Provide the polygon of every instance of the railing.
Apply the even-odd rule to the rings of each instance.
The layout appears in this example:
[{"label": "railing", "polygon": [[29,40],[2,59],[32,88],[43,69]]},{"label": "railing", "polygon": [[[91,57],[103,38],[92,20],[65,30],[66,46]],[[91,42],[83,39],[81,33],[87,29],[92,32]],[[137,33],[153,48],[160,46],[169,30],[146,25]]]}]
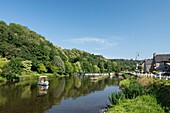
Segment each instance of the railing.
[{"label": "railing", "polygon": [[110,75],[114,75],[116,73],[85,73],[85,76],[103,76]]},{"label": "railing", "polygon": [[85,73],[85,76],[101,76],[108,75],[108,73]]},{"label": "railing", "polygon": [[170,76],[166,76],[161,73],[157,74],[153,74],[152,73],[150,74],[149,74],[145,73],[147,74],[136,73],[137,76],[144,76],[154,78],[164,79],[169,80],[170,78]]}]

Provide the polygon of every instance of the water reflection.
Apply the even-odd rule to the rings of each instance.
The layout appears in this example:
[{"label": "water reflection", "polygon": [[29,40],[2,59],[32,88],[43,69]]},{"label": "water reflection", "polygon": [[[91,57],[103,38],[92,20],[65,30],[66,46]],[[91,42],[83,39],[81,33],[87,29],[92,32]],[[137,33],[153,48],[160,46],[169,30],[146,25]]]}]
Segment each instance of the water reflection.
[{"label": "water reflection", "polygon": [[50,80],[50,84],[49,87],[41,86],[37,86],[37,82],[31,82],[12,84],[0,86],[0,112],[3,113],[42,113],[47,110],[51,108],[53,105],[58,104],[63,100],[66,99],[71,98],[75,99],[81,96],[84,96],[91,93],[91,92],[98,91],[103,91],[106,86],[110,86],[118,84],[118,81],[113,79],[107,79],[96,82],[90,82],[90,80],[84,80],[79,78],[75,78],[71,77],[72,78],[65,78],[57,79]]},{"label": "water reflection", "polygon": [[40,95],[44,95],[48,93],[47,92],[49,86],[47,85],[48,86],[38,85],[39,89],[39,93]]}]

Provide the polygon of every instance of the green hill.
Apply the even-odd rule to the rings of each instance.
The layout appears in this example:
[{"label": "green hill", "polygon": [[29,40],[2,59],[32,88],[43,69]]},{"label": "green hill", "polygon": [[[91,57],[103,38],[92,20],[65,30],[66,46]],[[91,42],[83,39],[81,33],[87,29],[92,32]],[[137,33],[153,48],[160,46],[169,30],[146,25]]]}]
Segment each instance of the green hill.
[{"label": "green hill", "polygon": [[31,72],[46,73],[67,74],[71,74],[76,73],[81,71],[90,72],[107,72],[120,71],[119,67],[116,62],[117,61],[111,60],[109,60],[100,55],[97,55],[91,54],[87,52],[76,49],[63,49],[53,44],[42,36],[24,26],[18,24],[12,23],[11,22],[8,26],[4,21],[0,21],[0,65],[0,72],[2,76],[9,78],[15,76],[21,76],[27,74]]}]

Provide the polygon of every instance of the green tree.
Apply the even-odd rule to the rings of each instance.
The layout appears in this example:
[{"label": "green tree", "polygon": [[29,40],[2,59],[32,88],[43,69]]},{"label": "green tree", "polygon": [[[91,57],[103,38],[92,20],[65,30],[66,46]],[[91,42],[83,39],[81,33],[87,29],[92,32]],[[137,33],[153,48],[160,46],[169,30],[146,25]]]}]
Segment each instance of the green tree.
[{"label": "green tree", "polygon": [[55,66],[51,66],[51,69],[53,73],[57,73],[58,72],[58,68]]},{"label": "green tree", "polygon": [[70,74],[72,74],[74,70],[74,69],[71,63],[67,61],[65,63],[65,73]]},{"label": "green tree", "polygon": [[9,63],[8,63],[2,68],[3,72],[2,70],[2,75],[8,79],[11,79],[17,76],[21,76],[23,71],[22,64],[21,65],[22,59],[20,58],[12,58]]},{"label": "green tree", "polygon": [[94,65],[93,68],[93,72],[95,73],[99,73],[100,72],[100,68],[96,65]]},{"label": "green tree", "polygon": [[40,73],[47,72],[47,70],[45,66],[43,65],[45,64],[40,63],[42,64],[38,64],[38,72]]},{"label": "green tree", "polygon": [[61,56],[55,56],[52,62],[58,69],[58,73],[61,74],[65,73],[65,66],[63,60],[59,57]]},{"label": "green tree", "polygon": [[82,71],[81,65],[79,61],[78,60],[75,64],[74,62],[74,72],[76,73]]},{"label": "green tree", "polygon": [[103,73],[104,73],[105,69],[104,67],[104,63],[103,62],[99,62],[98,67],[100,68],[100,72]]},{"label": "green tree", "polygon": [[31,72],[32,61],[26,60],[25,61],[21,61],[21,66],[23,69],[24,73],[28,73]]}]

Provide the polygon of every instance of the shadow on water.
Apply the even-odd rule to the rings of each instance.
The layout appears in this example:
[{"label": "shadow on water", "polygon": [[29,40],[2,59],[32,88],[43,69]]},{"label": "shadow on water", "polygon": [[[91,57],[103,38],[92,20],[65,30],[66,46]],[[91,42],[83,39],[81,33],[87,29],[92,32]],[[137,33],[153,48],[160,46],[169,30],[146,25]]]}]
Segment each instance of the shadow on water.
[{"label": "shadow on water", "polygon": [[[49,87],[43,87],[37,86],[37,82],[33,81],[31,82],[8,84],[1,86],[0,87],[0,112],[3,113],[34,113],[53,112],[54,110],[54,113],[57,112],[52,107],[54,106],[59,107],[63,109],[69,110],[68,102],[72,102],[70,103],[72,104],[81,97],[82,97],[82,99],[88,95],[92,94],[95,96],[97,96],[94,92],[100,91],[101,92],[108,87],[116,86],[117,88],[118,81],[113,79],[106,79],[96,82],[91,82],[89,79],[85,80],[78,78],[72,77],[69,77],[65,78],[59,78],[61,79],[56,78],[52,80],[50,80],[50,84]],[[61,106],[57,106],[60,104],[64,104],[65,102],[68,107],[66,108],[65,108]],[[93,100],[93,99],[89,97],[84,99],[88,100],[88,98]],[[72,112],[76,113],[76,109]],[[98,107],[102,107],[100,104]],[[119,88],[115,89],[118,90],[118,89]],[[81,105],[84,106],[84,105],[85,104]]]}]

